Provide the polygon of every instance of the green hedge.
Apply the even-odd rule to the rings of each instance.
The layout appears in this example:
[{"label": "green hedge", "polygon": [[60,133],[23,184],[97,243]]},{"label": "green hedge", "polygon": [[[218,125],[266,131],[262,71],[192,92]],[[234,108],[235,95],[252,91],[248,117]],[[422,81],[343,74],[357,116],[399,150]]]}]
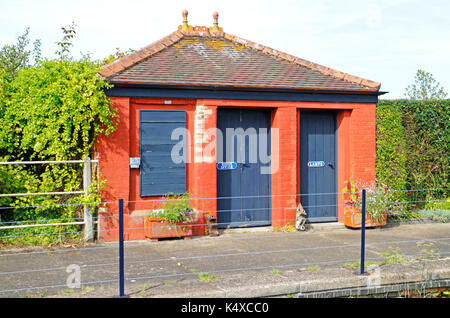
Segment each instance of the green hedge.
[{"label": "green hedge", "polygon": [[405,133],[402,121],[402,113],[401,109],[397,103],[388,103],[381,101],[377,108],[377,124],[376,145],[377,152],[376,173],[378,181],[389,185],[392,190],[404,190],[406,186],[407,173],[406,164],[407,159]]},{"label": "green hedge", "polygon": [[[437,100],[415,101],[403,100],[380,100],[377,107],[377,179],[381,182],[385,183],[398,190],[425,189],[448,189],[450,185],[448,174],[450,165],[450,100]],[[448,197],[448,191],[420,191],[410,193],[405,199],[413,201],[436,200]]]}]

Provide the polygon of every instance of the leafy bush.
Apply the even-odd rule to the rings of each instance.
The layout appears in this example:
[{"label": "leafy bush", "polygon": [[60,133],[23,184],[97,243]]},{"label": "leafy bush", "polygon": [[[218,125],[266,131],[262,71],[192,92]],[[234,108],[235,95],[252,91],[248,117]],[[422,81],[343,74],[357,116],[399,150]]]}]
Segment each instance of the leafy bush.
[{"label": "leafy bush", "polygon": [[420,211],[420,214],[421,218],[425,219],[429,219],[435,221],[446,223],[446,222],[450,222],[450,210],[446,209],[448,210],[424,210]]},{"label": "leafy bush", "polygon": [[450,198],[446,198],[448,199],[444,199],[432,200],[426,203],[425,208],[427,210],[446,210],[450,211]]},{"label": "leafy bush", "polygon": [[[0,118],[2,125],[0,132],[0,161],[57,160],[78,160],[91,155],[93,147],[99,134],[107,135],[116,128],[117,109],[113,108],[110,99],[104,94],[104,90],[112,86],[98,76],[99,64],[91,61],[86,57],[79,60],[64,58],[53,60],[42,60],[37,65],[19,69],[13,79],[0,72]],[[70,191],[78,191],[82,186],[82,165],[72,164],[55,164],[53,165],[20,165],[0,167],[0,188],[3,193],[28,193]],[[74,218],[81,215],[82,206],[54,207],[39,207],[45,205],[81,202],[86,201],[81,196],[25,196],[0,198],[0,206],[7,207],[39,206],[35,207],[1,210],[1,222]],[[78,226],[67,226],[59,230],[54,227],[40,227],[16,230],[0,230],[0,236],[18,236],[15,242],[27,243],[48,242],[52,241],[52,235],[55,231],[72,232],[80,231]],[[13,242],[13,238],[3,241]]]},{"label": "leafy bush", "polygon": [[68,59],[44,61],[38,66],[20,70],[17,76],[13,81],[4,83],[0,103],[2,126],[0,133],[0,155],[9,160],[64,160],[79,158],[89,155],[98,134],[102,133],[109,134],[114,128],[112,117],[115,113],[110,101],[102,90],[111,86],[97,76],[99,69],[97,65],[86,58],[78,61]]}]

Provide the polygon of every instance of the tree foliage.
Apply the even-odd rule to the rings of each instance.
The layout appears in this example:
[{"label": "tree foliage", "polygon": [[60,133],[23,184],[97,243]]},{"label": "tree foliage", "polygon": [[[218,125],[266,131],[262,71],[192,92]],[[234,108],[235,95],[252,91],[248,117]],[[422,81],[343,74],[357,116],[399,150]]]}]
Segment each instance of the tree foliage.
[{"label": "tree foliage", "polygon": [[415,82],[406,88],[406,94],[407,98],[414,100],[437,100],[446,98],[447,94],[444,90],[445,89],[439,85],[441,84],[434,79],[433,75],[423,70],[419,69],[415,76]]},{"label": "tree foliage", "polygon": [[67,56],[67,55],[70,51],[70,47],[73,46],[72,39],[75,37],[76,33],[76,25],[74,21],[71,21],[73,22],[69,25],[62,27],[61,28],[64,35],[61,41],[57,42],[57,44],[59,48],[55,53],[61,57],[62,58]]},{"label": "tree foliage", "polygon": [[16,75],[19,70],[30,66],[30,57],[34,57],[35,63],[40,59],[41,53],[40,47],[41,43],[40,40],[35,40],[34,44],[34,48],[32,51],[27,48],[30,41],[28,37],[29,33],[29,28],[27,28],[24,33],[17,38],[17,44],[7,45],[3,46],[0,50],[0,72],[3,72],[3,76],[7,76],[8,78],[13,79]]},{"label": "tree foliage", "polygon": [[103,59],[100,63],[101,65],[105,65],[114,61],[122,57],[130,54],[134,52],[135,50],[131,48],[125,51],[123,51],[119,48],[116,48],[116,52],[113,54],[111,54],[107,57]]}]

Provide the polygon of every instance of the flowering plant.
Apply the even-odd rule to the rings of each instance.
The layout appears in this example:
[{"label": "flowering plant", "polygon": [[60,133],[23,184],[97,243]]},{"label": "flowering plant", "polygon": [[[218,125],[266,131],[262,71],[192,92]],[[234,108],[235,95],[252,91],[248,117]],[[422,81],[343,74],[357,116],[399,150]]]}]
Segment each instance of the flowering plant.
[{"label": "flowering plant", "polygon": [[193,223],[196,219],[196,215],[190,205],[191,195],[187,193],[181,195],[177,195],[170,193],[165,196],[156,204],[156,208],[147,215],[152,218],[164,218],[168,222],[174,224],[181,223],[186,224]]},{"label": "flowering plant", "polygon": [[357,183],[350,181],[345,181],[344,180],[345,186],[342,190],[342,194],[344,197],[347,193],[349,198],[349,203],[353,204],[354,203],[356,202],[360,193],[360,189],[357,184]]},{"label": "flowering plant", "polygon": [[387,213],[394,211],[401,211],[403,209],[395,199],[394,191],[391,190],[389,186],[376,180],[376,182],[371,184],[360,184],[350,181],[346,181],[344,189],[342,191],[343,196],[348,193],[348,203],[362,210],[362,189],[366,189],[366,213],[378,221],[382,219]]}]

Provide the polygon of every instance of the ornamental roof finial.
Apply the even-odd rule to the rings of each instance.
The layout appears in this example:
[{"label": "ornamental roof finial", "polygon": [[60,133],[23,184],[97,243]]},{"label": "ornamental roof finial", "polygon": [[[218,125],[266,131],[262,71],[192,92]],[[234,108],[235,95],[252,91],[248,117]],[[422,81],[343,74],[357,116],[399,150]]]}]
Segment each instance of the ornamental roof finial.
[{"label": "ornamental roof finial", "polygon": [[188,18],[187,20],[188,14],[188,12],[185,8],[182,12],[183,19],[183,23],[178,28],[181,32],[188,33],[191,31],[192,31],[192,26],[188,25]]},{"label": "ornamental roof finial", "polygon": [[215,28],[218,28],[218,19],[219,15],[218,12],[214,12],[213,15],[214,22],[213,24]]},{"label": "ornamental roof finial", "polygon": [[182,12],[183,20],[183,26],[187,26],[188,24],[188,19],[187,21],[188,13],[188,12],[185,8]]},{"label": "ornamental roof finial", "polygon": [[223,28],[219,27],[218,24],[218,20],[219,14],[218,12],[214,12],[213,15],[214,23],[213,21],[213,26],[209,28],[209,32],[213,35],[219,35],[223,33]]}]

